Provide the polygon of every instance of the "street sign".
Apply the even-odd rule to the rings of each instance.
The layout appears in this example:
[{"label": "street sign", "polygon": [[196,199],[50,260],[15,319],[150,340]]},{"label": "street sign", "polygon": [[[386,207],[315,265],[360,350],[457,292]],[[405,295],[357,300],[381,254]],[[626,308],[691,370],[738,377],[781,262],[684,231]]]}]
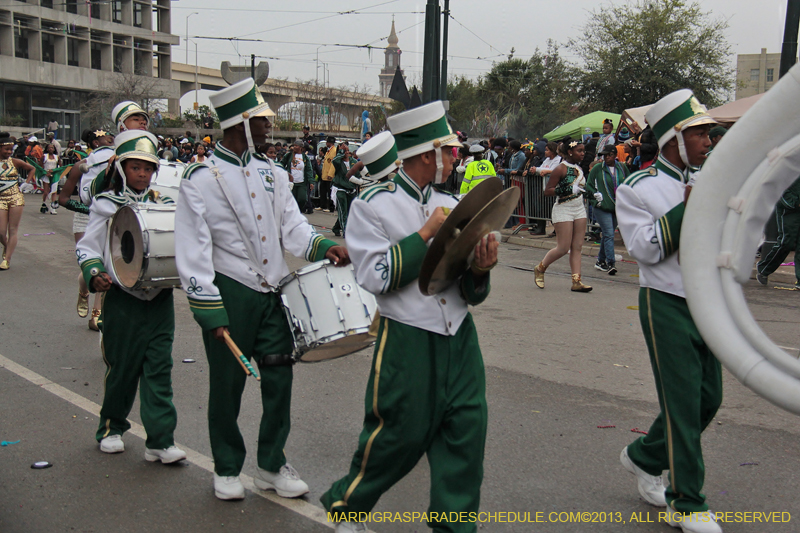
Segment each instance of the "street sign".
[{"label": "street sign", "polygon": [[330,113],[330,108],[327,106],[322,106],[320,111],[322,115],[329,115]]}]

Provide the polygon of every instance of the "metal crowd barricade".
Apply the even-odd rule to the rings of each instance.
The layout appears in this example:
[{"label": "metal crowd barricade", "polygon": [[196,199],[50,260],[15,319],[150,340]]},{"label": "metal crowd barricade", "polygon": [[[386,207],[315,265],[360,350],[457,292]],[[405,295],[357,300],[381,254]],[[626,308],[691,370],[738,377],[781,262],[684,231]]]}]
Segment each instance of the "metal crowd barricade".
[{"label": "metal crowd barricade", "polygon": [[[552,217],[552,210],[556,200],[555,196],[548,197],[543,195],[547,181],[546,177],[536,174],[523,176],[506,176],[504,183],[505,189],[515,186],[519,187],[521,192],[519,202],[512,215],[516,220],[518,224],[512,233],[513,236],[525,229],[533,227],[536,222],[542,221],[549,222]],[[588,239],[590,235],[599,233],[599,226],[591,215],[590,205],[588,199],[584,199],[584,203],[587,210],[587,227],[586,234]]]},{"label": "metal crowd barricade", "polygon": [[505,188],[516,186],[520,188],[520,198],[512,216],[519,224],[514,230],[512,234],[516,234],[523,229],[533,227],[536,222],[550,220],[553,206],[555,202],[555,197],[547,197],[543,195],[546,182],[546,178],[538,174],[519,176],[506,176],[504,183]]}]

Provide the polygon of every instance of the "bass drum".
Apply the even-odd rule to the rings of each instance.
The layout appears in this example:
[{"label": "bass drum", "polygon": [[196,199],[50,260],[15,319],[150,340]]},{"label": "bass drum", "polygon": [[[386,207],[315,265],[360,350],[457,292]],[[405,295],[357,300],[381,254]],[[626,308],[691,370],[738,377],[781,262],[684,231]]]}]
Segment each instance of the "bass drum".
[{"label": "bass drum", "polygon": [[377,304],[373,295],[365,291],[356,283],[353,266],[335,267],[327,259],[299,269],[282,280],[279,286],[280,295],[293,336],[295,349],[294,356],[297,362],[316,362],[341,357],[374,345],[375,338],[369,334],[369,329],[377,310]]},{"label": "bass drum", "polygon": [[161,160],[158,171],[154,176],[151,183],[150,189],[156,191],[162,196],[167,196],[177,203],[179,194],[180,185],[183,173],[187,165],[180,162],[173,161]]},{"label": "bass drum", "polygon": [[741,382],[769,401],[795,414],[800,414],[800,361],[776,345],[762,330],[750,312],[742,288],[752,275],[755,254],[765,224],[782,194],[800,174],[800,108],[797,104],[800,93],[800,65],[796,65],[727,132],[706,163],[690,196],[683,219],[680,246],[680,262],[688,306],[701,334],[716,357]]},{"label": "bass drum", "polygon": [[175,260],[174,226],[176,206],[172,204],[149,204],[141,203],[121,207],[111,220],[108,241],[108,249],[114,275],[122,286],[129,289],[139,289],[181,287]]}]

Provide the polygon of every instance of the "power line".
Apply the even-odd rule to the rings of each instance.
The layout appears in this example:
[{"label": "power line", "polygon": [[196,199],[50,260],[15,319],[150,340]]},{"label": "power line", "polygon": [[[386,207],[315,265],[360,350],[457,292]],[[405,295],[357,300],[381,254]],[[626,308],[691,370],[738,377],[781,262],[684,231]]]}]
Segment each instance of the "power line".
[{"label": "power line", "polygon": [[340,12],[315,19],[295,23],[287,25],[251,33],[241,35],[240,37],[247,37],[277,30],[284,29],[327,19],[350,14],[354,14],[359,11],[370,9],[395,2],[399,0],[388,0],[388,1],[370,6]]}]

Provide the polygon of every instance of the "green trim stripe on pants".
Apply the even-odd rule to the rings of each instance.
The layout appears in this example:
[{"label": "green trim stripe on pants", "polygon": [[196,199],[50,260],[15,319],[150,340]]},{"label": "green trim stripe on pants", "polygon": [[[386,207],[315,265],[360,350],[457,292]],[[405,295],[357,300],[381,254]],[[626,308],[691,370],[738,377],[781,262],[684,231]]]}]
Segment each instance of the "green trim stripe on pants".
[{"label": "green trim stripe on pants", "polygon": [[[237,422],[240,410],[242,394],[248,378],[238,361],[224,343],[213,338],[212,330],[203,330],[203,339],[209,364],[210,384],[208,411],[209,433],[216,474],[223,476],[239,476],[246,454],[245,444]],[[287,320],[277,294],[257,292],[218,272],[214,278],[230,321],[228,328],[232,338],[248,359],[258,360],[265,355],[288,354],[293,351],[293,343]],[[259,368],[262,409],[258,443],[257,462],[260,468],[276,473],[286,462],[283,450],[290,431],[290,410],[293,373],[291,365]]]},{"label": "green trim stripe on pants", "polygon": [[[431,473],[430,512],[477,512],[479,508],[487,421],[484,366],[472,317],[469,313],[455,336],[440,335],[394,321],[385,317],[381,318],[373,364],[366,390],[364,424],[348,475],[337,481],[321,498],[324,507],[332,512],[368,512],[373,508],[380,496],[411,471],[423,455],[427,454]],[[475,532],[476,524],[471,522],[453,523],[430,523],[437,532]]]},{"label": "green trim stripe on pants", "polygon": [[[770,249],[766,245],[762,247],[762,258],[757,265],[757,271],[763,276],[768,276],[775,272],[787,257],[790,252],[796,252],[796,256],[800,250],[800,211],[787,208],[779,203],[776,208],[775,219],[778,233],[777,240]],[[796,280],[800,283],[800,263],[795,257],[795,272]]]},{"label": "green trim stripe on pants", "polygon": [[722,383],[721,366],[700,336],[684,298],[648,288],[640,288],[639,300],[641,324],[650,356],[661,411],[651,426],[647,435],[638,439],[628,446],[628,455],[635,464],[651,475],[661,475],[663,470],[669,470],[669,486],[666,492],[667,503],[674,510],[685,513],[706,511],[708,507],[701,492],[704,482],[704,465],[701,444],[701,433],[713,419],[722,401]]},{"label": "green trim stripe on pants", "polygon": [[107,366],[104,395],[96,437],[98,441],[110,435],[121,435],[131,427],[127,419],[133,405],[138,385],[140,397],[140,415],[147,434],[146,447],[153,449],[166,449],[174,444],[174,432],[177,422],[177,413],[172,401],[173,392],[171,383],[172,357],[172,347],[174,335],[174,310],[172,289],[164,289],[153,300],[145,301],[127,293],[116,285],[112,285],[103,298],[103,357]]}]

